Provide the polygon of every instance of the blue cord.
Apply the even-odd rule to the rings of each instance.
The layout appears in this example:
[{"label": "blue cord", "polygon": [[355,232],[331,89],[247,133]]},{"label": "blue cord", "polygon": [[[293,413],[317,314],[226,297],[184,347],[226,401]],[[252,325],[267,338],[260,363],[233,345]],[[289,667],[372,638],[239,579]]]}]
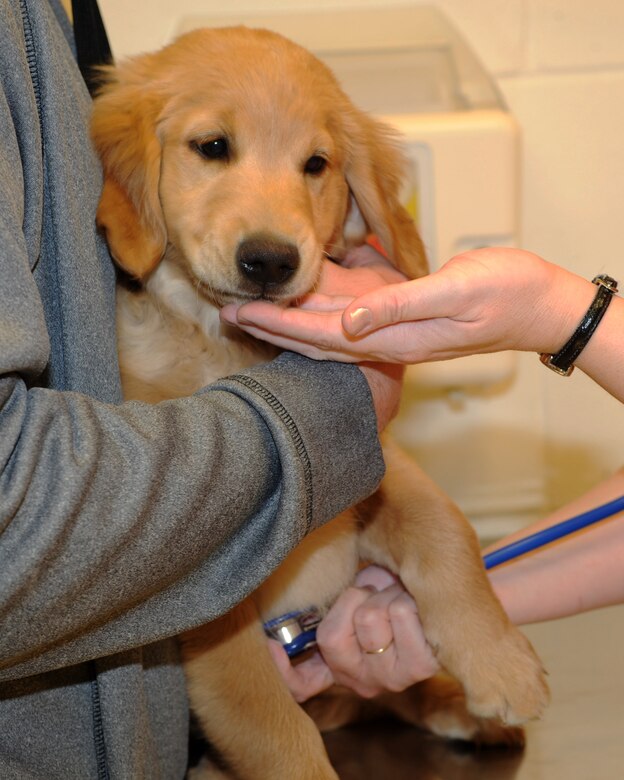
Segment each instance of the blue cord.
[{"label": "blue cord", "polygon": [[518,540],[483,557],[485,568],[489,569],[516,558],[526,553],[537,549],[618,513],[624,510],[624,495],[616,499],[524,538]]}]

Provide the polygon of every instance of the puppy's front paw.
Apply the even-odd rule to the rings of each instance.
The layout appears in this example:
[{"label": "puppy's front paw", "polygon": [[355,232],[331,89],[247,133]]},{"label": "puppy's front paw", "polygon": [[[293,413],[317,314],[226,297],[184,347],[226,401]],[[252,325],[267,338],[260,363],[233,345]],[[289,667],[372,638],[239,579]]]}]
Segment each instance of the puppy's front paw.
[{"label": "puppy's front paw", "polygon": [[507,725],[518,725],[541,716],[550,699],[545,670],[527,638],[516,627],[510,627],[501,640],[490,647],[480,658],[476,658],[468,674],[462,675],[462,680],[466,693],[468,708],[473,714],[486,718],[495,717]]}]

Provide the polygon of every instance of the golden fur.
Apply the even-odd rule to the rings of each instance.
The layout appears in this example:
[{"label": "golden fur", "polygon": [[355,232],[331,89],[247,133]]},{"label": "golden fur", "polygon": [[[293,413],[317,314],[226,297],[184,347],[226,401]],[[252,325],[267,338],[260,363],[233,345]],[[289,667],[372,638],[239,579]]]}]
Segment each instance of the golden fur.
[{"label": "golden fur", "polygon": [[[98,218],[117,264],[142,283],[142,290],[119,289],[119,345],[125,395],[153,402],[192,393],[210,381],[270,356],[274,351],[219,325],[218,306],[262,296],[286,303],[314,288],[324,252],[341,259],[346,249],[374,233],[394,263],[411,277],[427,272],[418,232],[398,201],[404,161],[391,131],[351,105],[328,69],[305,50],[270,32],[232,28],[195,31],[159,52],[133,59],[106,73],[108,82],[94,107],[93,138],[104,167],[105,180]],[[234,777],[290,780],[295,766],[299,780],[335,778],[316,726],[292,698],[270,659],[262,629],[262,620],[313,603],[326,607],[353,578],[360,560],[375,561],[397,572],[417,601],[425,632],[443,667],[462,684],[469,713],[456,682],[435,680],[401,695],[383,697],[376,704],[443,735],[492,741],[520,741],[520,731],[499,726],[490,717],[512,725],[539,715],[548,697],[540,663],[526,639],[509,622],[485,577],[475,534],[459,511],[423,473],[389,441],[384,448],[388,469],[380,490],[364,504],[308,536],[264,585],[226,616],[182,637],[191,702],[210,741],[222,752]],[[335,690],[307,707],[322,727],[334,726],[364,715],[355,699]]]}]

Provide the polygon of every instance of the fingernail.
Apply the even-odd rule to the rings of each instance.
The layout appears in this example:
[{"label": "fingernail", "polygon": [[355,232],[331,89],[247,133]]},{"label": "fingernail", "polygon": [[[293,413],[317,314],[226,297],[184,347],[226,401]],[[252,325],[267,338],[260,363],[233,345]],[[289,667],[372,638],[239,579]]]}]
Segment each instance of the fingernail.
[{"label": "fingernail", "polygon": [[358,586],[360,590],[364,590],[370,592],[371,594],[375,594],[379,592],[378,588],[371,584],[368,584],[364,585]]},{"label": "fingernail", "polygon": [[220,320],[228,324],[234,325],[238,324],[237,317],[237,313],[235,308],[231,305],[225,307],[220,310]]},{"label": "fingernail", "polygon": [[349,316],[350,320],[350,325],[349,332],[354,335],[361,333],[372,325],[372,316],[369,309],[360,307],[351,312]]}]

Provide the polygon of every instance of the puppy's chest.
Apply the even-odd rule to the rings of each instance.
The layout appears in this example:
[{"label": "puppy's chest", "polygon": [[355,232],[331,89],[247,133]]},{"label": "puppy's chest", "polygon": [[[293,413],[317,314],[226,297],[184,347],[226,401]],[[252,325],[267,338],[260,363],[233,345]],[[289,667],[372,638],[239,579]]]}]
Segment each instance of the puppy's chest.
[{"label": "puppy's chest", "polygon": [[218,379],[250,366],[270,360],[276,353],[275,349],[249,338],[220,322],[218,309],[207,302],[198,299],[196,292],[187,302],[179,295],[175,301],[167,300],[148,291],[133,292],[121,288],[118,292],[117,318],[119,358],[125,399],[142,400],[152,403],[191,394]]}]

